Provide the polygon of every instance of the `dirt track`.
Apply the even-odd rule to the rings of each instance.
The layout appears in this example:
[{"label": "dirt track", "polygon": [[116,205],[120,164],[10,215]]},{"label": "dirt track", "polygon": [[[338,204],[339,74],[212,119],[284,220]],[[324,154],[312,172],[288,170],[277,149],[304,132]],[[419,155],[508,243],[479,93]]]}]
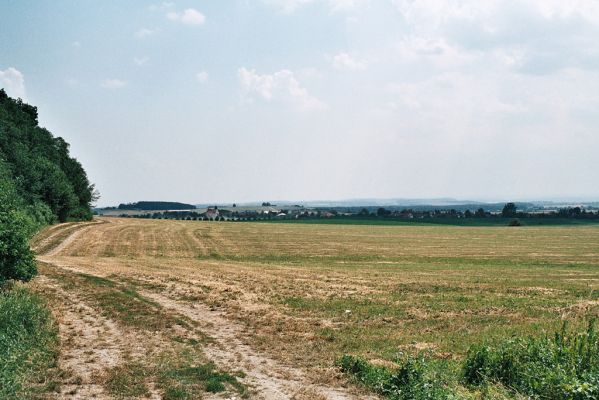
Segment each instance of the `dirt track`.
[{"label": "dirt track", "polygon": [[[110,390],[110,373],[120,366],[138,359],[151,365],[153,357],[173,350],[177,345],[172,342],[173,331],[185,338],[208,337],[202,342],[203,357],[224,371],[241,371],[239,380],[249,388],[249,397],[268,399],[353,399],[370,397],[359,393],[355,389],[339,386],[340,380],[329,382],[315,382],[306,371],[253,347],[248,327],[228,316],[229,311],[209,303],[209,299],[189,298],[181,295],[193,284],[180,275],[173,277],[170,272],[162,270],[154,275],[146,269],[138,273],[130,267],[143,263],[146,253],[138,257],[118,257],[100,260],[98,256],[127,244],[133,249],[147,245],[145,241],[138,245],[129,235],[143,235],[144,232],[132,232],[123,220],[111,219],[93,223],[69,224],[51,228],[39,235],[33,243],[42,266],[38,284],[53,292],[56,299],[53,306],[60,325],[61,349],[60,368],[66,372],[58,398],[67,399],[105,398],[122,397]],[[135,280],[139,297],[160,308],[160,312],[175,318],[185,318],[191,325],[173,326],[167,330],[150,332],[123,323],[95,300],[97,287],[72,282],[82,276],[89,282],[97,277],[115,285],[130,285]],[[199,252],[206,247],[205,240],[213,247],[215,239],[199,235],[186,242],[186,236],[181,237],[185,252],[196,246]],[[144,380],[148,390],[139,396],[143,398],[161,398],[162,393],[149,375]],[[176,231],[166,231],[164,238],[169,240],[166,249],[178,249]],[[202,393],[202,398],[237,398],[240,394],[229,391],[221,394]],[[151,244],[160,247],[160,241],[154,239]],[[100,242],[109,236],[113,242]],[[173,229],[172,225],[164,225],[168,229]]]},{"label": "dirt track", "polygon": [[[565,316],[577,323],[599,315],[596,294],[599,290],[599,230],[597,226],[529,227],[369,226],[247,223],[101,218],[90,223],[55,225],[40,233],[31,243],[38,252],[41,274],[39,284],[55,299],[52,303],[61,326],[63,348],[60,365],[64,371],[60,397],[70,399],[95,395],[99,398],[224,398],[304,399],[369,398],[333,367],[343,354],[357,355],[378,365],[394,365],[398,355],[426,350],[435,358],[459,360],[471,346],[497,336],[508,337],[554,331]],[[216,394],[206,392],[210,378],[223,381],[211,387]]]}]

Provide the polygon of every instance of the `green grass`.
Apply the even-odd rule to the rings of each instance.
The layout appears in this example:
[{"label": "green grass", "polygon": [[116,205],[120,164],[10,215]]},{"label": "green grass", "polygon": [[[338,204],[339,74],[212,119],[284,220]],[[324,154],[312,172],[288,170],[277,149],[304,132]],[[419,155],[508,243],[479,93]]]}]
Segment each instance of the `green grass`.
[{"label": "green grass", "polygon": [[360,357],[345,355],[338,360],[337,365],[356,382],[391,400],[501,399],[590,400],[599,398],[599,337],[595,331],[594,322],[590,322],[586,331],[574,331],[566,329],[566,324],[552,337],[516,337],[498,340],[492,344],[472,346],[465,359],[451,361],[435,359],[430,352],[404,356],[400,353],[395,359],[395,367],[373,365]]},{"label": "green grass", "polygon": [[46,382],[47,388],[43,388],[45,379],[51,367],[55,366],[57,358],[58,332],[50,313],[43,301],[36,295],[23,288],[18,288],[11,290],[0,290],[0,398],[5,400],[33,398],[36,394],[46,389],[52,389],[54,385],[51,381]]}]

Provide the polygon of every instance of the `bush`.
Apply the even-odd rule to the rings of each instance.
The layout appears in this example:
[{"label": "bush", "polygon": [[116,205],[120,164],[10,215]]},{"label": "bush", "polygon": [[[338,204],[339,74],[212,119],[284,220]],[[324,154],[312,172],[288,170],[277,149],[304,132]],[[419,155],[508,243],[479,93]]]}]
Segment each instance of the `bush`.
[{"label": "bush", "polygon": [[18,201],[10,184],[6,181],[0,181],[0,284],[8,280],[15,280],[28,281],[36,275],[37,271],[33,255],[29,247],[28,240],[28,236],[33,228],[31,226],[31,221],[26,218],[22,212],[18,211]]},{"label": "bush", "polygon": [[582,400],[599,398],[599,339],[595,331],[594,322],[590,322],[587,331],[579,334],[569,333],[565,325],[553,338],[516,338],[508,340],[494,347],[488,346],[481,346],[470,348],[463,370],[465,381],[469,384],[478,386],[490,382],[500,383],[516,392],[533,398]]},{"label": "bush", "polygon": [[350,374],[355,380],[379,394],[393,400],[435,400],[457,398],[446,386],[442,377],[436,372],[442,369],[433,366],[422,356],[408,357],[401,361],[397,369],[393,370],[383,367],[375,366],[360,358],[346,355],[339,360],[338,364],[343,372]]},{"label": "bush", "polygon": [[26,392],[32,389],[25,383],[32,381],[35,376],[38,381],[40,375],[47,371],[55,362],[57,354],[56,347],[58,339],[56,327],[53,322],[49,311],[39,297],[22,288],[18,288],[10,291],[0,289],[0,399],[24,399]]},{"label": "bush", "polygon": [[515,227],[517,227],[522,226],[522,222],[518,219],[513,219],[509,221],[508,226]]}]

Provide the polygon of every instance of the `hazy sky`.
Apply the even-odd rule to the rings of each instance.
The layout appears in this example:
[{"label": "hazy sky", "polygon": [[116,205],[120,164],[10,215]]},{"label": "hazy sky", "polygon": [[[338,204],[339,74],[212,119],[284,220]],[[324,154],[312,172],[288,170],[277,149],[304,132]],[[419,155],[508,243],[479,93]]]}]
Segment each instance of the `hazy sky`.
[{"label": "hazy sky", "polygon": [[197,0],[160,3],[148,1],[4,0],[0,4],[0,86],[39,107],[41,124],[71,143],[72,154],[81,161],[102,194],[100,206],[138,200],[173,200],[191,202],[409,197],[450,197],[484,199],[514,199],[579,196],[599,198],[599,0],[466,1],[406,0]]}]

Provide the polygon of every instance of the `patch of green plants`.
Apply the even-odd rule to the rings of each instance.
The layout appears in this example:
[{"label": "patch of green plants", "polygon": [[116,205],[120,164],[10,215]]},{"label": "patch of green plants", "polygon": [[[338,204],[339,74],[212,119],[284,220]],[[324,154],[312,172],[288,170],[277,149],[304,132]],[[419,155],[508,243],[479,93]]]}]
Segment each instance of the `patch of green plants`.
[{"label": "patch of green plants", "polygon": [[397,360],[398,366],[395,370],[385,367],[372,365],[362,358],[346,355],[339,360],[338,364],[342,371],[352,376],[354,380],[386,398],[394,400],[426,400],[461,399],[465,397],[458,397],[449,386],[445,373],[444,362],[434,362],[422,355],[407,356]]},{"label": "patch of green plants", "polygon": [[585,331],[579,332],[568,329],[566,324],[552,336],[536,337],[516,337],[502,340],[490,345],[473,345],[464,360],[458,361],[445,361],[436,359],[423,353],[401,357],[396,361],[397,367],[393,368],[374,365],[359,357],[344,355],[337,363],[341,370],[357,382],[388,399],[397,400],[426,400],[482,398],[487,399],[509,399],[584,400],[599,399],[599,337],[593,320]]},{"label": "patch of green plants", "polygon": [[58,335],[57,328],[53,321],[49,310],[38,296],[23,288],[15,288],[11,290],[0,289],[0,398],[8,400],[13,399],[24,399],[32,397],[36,392],[44,389],[38,386],[43,384],[50,368],[55,366],[57,358]]},{"label": "patch of green plants", "polygon": [[464,379],[469,385],[480,386],[489,383],[500,383],[515,392],[533,398],[555,400],[561,399],[582,400],[599,399],[599,337],[595,329],[595,322],[591,321],[586,331],[577,333],[568,330],[566,325],[552,337],[529,338],[513,338],[493,346],[484,345],[474,347],[469,351],[463,367]]}]

